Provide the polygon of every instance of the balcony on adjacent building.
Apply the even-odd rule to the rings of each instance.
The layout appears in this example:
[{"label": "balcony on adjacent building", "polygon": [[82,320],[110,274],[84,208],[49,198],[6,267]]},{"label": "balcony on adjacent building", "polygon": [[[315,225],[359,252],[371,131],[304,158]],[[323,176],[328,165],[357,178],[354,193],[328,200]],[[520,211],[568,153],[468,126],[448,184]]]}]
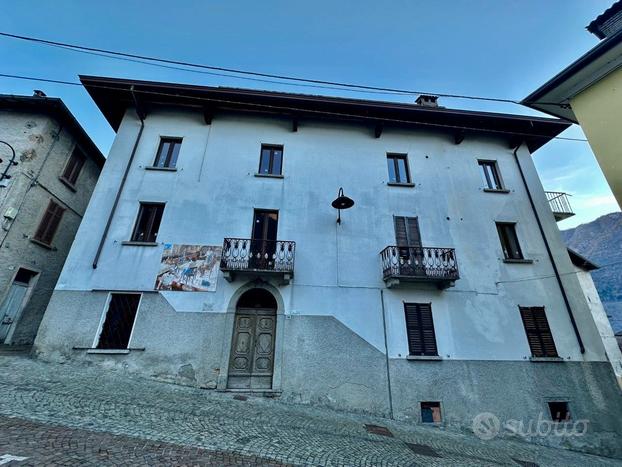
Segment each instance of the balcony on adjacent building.
[{"label": "balcony on adjacent building", "polygon": [[224,238],[220,268],[226,280],[233,281],[239,275],[255,277],[277,277],[282,285],[288,285],[294,273],[295,242],[291,241],[245,239],[241,238]]},{"label": "balcony on adjacent building", "polygon": [[569,195],[565,193],[561,192],[554,192],[546,191],[545,193],[551,209],[557,222],[566,219],[575,215],[571,207],[568,199]]},{"label": "balcony on adjacent building", "polygon": [[418,247],[388,246],[380,253],[383,271],[383,279],[388,287],[393,287],[402,283],[408,282],[431,283],[442,289],[453,286],[459,275],[454,248]]}]

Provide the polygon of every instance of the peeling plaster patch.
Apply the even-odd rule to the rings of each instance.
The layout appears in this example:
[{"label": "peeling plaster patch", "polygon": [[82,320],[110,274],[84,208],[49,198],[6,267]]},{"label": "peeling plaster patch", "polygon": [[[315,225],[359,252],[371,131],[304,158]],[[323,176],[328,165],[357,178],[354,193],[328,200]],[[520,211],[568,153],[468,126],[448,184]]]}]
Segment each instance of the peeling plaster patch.
[{"label": "peeling plaster patch", "polygon": [[29,129],[33,128],[37,126],[37,124],[36,122],[31,120],[32,121],[28,121],[25,123],[25,127]]},{"label": "peeling plaster patch", "polygon": [[33,134],[29,136],[29,140],[34,143],[39,144],[43,143],[44,142],[44,138],[43,135],[39,134]]},{"label": "peeling plaster patch", "polygon": [[20,156],[20,161],[23,162],[29,161],[35,159],[36,159],[37,155],[35,150],[33,149],[29,149],[24,151],[23,151]]},{"label": "peeling plaster patch", "polygon": [[194,367],[190,364],[185,364],[180,367],[178,372],[178,376],[182,378],[188,379],[194,381],[196,381],[196,377]]}]

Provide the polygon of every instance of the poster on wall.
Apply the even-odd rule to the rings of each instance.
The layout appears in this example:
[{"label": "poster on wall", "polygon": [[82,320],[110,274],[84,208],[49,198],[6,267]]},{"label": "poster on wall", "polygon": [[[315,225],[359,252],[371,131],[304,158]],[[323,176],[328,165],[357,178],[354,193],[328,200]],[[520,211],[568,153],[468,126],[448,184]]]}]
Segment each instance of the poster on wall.
[{"label": "poster on wall", "polygon": [[186,245],[180,244],[166,244],[162,256],[160,268],[156,281],[155,290],[166,291],[213,292],[216,287],[222,250],[221,246]]}]

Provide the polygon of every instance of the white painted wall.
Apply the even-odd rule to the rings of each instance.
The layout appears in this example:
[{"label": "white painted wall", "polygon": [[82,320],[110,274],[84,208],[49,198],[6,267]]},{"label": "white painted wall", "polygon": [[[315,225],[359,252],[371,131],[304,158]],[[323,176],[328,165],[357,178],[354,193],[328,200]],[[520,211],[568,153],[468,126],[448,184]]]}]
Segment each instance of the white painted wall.
[{"label": "white painted wall", "polygon": [[[418,216],[424,246],[455,247],[461,276],[455,287],[441,292],[430,285],[413,285],[385,291],[385,301],[390,357],[405,357],[408,352],[402,301],[432,302],[439,353],[449,359],[522,360],[531,355],[517,306],[545,306],[560,356],[573,360],[606,360],[605,352],[576,278],[564,279],[572,290],[570,300],[582,320],[582,334],[588,351],[582,357],[511,149],[504,140],[483,136],[469,136],[458,146],[449,134],[427,130],[385,129],[380,138],[373,138],[373,131],[365,125],[322,122],[301,122],[298,132],[291,132],[291,121],[235,114],[218,114],[208,126],[200,113],[159,110],[148,115],[143,135],[97,268],[91,265],[140,124],[131,110],[124,119],[57,287],[61,290],[153,290],[163,245],[156,248],[121,245],[130,237],[140,201],[167,202],[157,242],[220,245],[224,237],[250,237],[253,208],[279,209],[279,239],[297,241],[294,284],[280,288],[287,314],[332,315],[384,353],[380,289],[384,287],[379,252],[394,241],[393,215]],[[224,312],[234,291],[243,284],[240,280],[229,284],[220,276],[216,293],[163,293],[178,312]],[[518,153],[562,273],[572,268],[528,152],[523,148]],[[515,221],[524,254],[533,264],[504,264],[494,221]],[[153,163],[160,136],[184,137],[175,173],[144,170]],[[284,144],[283,179],[256,178],[261,143]],[[407,153],[415,188],[387,186],[386,152]],[[496,159],[510,194],[483,193],[477,158]],[[336,212],[330,205],[341,185],[356,204],[352,209],[342,212],[342,225],[336,225]]]}]

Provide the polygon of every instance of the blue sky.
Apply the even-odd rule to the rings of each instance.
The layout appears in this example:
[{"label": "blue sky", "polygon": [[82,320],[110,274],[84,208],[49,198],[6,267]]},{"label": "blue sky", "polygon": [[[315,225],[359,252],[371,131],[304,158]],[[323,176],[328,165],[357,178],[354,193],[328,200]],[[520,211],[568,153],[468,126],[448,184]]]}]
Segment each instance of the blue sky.
[{"label": "blue sky", "polygon": [[[90,46],[227,67],[335,81],[436,92],[521,99],[596,44],[598,40],[583,28],[595,17],[611,5],[614,0],[482,0],[430,1],[400,0],[379,2],[370,0],[294,2],[289,1],[135,1],[82,2],[69,0],[41,1],[23,0],[4,3],[0,24],[1,31]],[[85,74],[338,95],[376,99],[412,101],[414,97],[402,97],[290,86],[161,68],[0,38],[1,73],[42,77],[72,81]],[[570,192],[577,215],[559,224],[565,229],[619,209],[587,143],[555,140],[533,155],[546,190]],[[62,98],[106,155],[115,135],[82,88],[0,78],[0,92],[30,95],[35,88]],[[515,105],[442,98],[442,106],[535,115],[534,111]],[[579,127],[572,127],[564,136],[584,137]]]}]

